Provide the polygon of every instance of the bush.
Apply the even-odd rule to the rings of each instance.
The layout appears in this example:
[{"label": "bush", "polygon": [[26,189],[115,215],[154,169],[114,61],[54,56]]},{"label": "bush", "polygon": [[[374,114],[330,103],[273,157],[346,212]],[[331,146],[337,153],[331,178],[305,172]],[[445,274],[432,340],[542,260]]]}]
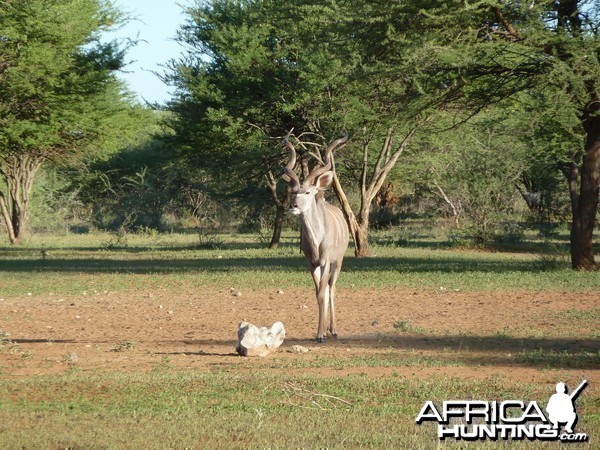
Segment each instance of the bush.
[{"label": "bush", "polygon": [[30,207],[30,222],[29,226],[33,232],[58,232],[67,233],[79,230],[90,230],[90,209],[79,200],[77,190],[71,191],[66,189],[67,184],[61,175],[51,166],[40,172],[34,184]]},{"label": "bush", "polygon": [[500,224],[498,228],[494,234],[493,240],[495,244],[510,245],[517,245],[523,242],[525,229],[516,222],[505,222]]},{"label": "bush", "polygon": [[376,207],[371,210],[369,218],[369,224],[372,229],[378,230],[387,229],[396,226],[400,225],[402,221],[402,215],[398,208],[391,206],[384,207]]}]

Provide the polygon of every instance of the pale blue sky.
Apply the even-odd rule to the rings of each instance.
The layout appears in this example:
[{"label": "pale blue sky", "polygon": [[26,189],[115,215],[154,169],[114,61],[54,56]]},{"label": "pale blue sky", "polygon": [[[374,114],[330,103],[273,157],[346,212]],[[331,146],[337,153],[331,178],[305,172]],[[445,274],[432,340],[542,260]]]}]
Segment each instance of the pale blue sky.
[{"label": "pale blue sky", "polygon": [[127,60],[134,61],[124,69],[128,73],[120,73],[119,77],[126,81],[131,91],[135,92],[141,101],[164,103],[169,99],[172,88],[167,86],[155,75],[150,71],[157,71],[161,74],[164,70],[159,66],[172,58],[177,58],[181,52],[181,47],[173,41],[177,30],[184,21],[183,9],[181,5],[190,5],[190,0],[114,0],[115,5],[130,16],[134,18],[124,27],[106,35],[105,39],[120,39],[127,38],[140,40],[137,46],[130,49]]}]

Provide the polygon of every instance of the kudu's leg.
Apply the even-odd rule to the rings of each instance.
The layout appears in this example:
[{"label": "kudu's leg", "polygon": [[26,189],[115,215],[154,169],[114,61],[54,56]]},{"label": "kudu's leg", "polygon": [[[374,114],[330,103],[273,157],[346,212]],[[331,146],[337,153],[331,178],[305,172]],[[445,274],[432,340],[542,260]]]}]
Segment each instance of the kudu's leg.
[{"label": "kudu's leg", "polygon": [[317,266],[312,268],[312,273],[315,284],[317,301],[319,310],[319,315],[317,333],[317,343],[325,343],[326,339],[327,325],[327,317],[329,306],[329,286],[330,264],[331,263],[327,262],[322,266]]},{"label": "kudu's leg", "polygon": [[340,272],[341,271],[342,261],[337,261],[331,264],[331,275],[329,283],[330,309],[330,322],[329,331],[331,332],[333,339],[337,338],[337,332],[335,314],[335,296],[336,290],[335,285]]}]

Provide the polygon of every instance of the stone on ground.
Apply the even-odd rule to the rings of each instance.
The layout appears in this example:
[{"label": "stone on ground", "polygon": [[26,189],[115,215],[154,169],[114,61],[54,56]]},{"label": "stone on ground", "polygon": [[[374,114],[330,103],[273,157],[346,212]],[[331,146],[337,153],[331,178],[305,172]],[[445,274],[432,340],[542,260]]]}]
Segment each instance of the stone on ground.
[{"label": "stone on ground", "polygon": [[299,345],[292,345],[294,346],[290,347],[287,351],[291,353],[305,353],[309,352],[309,349],[306,347]]},{"label": "stone on ground", "polygon": [[277,349],[283,342],[285,338],[285,329],[282,322],[275,322],[270,328],[264,327],[259,328],[247,322],[240,322],[238,326],[238,341],[236,345],[236,352],[242,356],[266,356]]}]

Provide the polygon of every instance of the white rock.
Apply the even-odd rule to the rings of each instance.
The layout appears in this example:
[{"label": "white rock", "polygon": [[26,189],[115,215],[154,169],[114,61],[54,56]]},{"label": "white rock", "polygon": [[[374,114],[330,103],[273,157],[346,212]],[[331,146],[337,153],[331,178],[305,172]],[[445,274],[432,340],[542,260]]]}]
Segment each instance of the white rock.
[{"label": "white rock", "polygon": [[282,322],[275,322],[270,328],[264,327],[259,328],[254,325],[244,321],[239,323],[238,328],[238,341],[236,345],[236,352],[242,356],[266,356],[270,353],[278,348],[283,342],[285,338],[285,329]]}]

